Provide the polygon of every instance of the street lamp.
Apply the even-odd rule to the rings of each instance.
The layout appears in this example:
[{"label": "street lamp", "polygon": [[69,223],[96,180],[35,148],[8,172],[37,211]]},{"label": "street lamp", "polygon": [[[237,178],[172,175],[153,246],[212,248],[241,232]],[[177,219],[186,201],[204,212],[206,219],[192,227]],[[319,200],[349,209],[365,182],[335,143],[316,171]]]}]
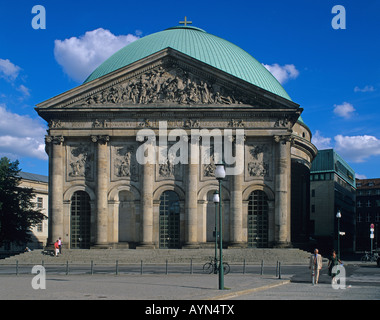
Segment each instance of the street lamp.
[{"label": "street lamp", "polygon": [[213,201],[215,204],[215,226],[214,230],[215,238],[215,255],[214,259],[215,263],[214,274],[218,273],[217,272],[217,243],[218,239],[217,226],[217,211],[218,203],[220,202],[218,189],[216,190],[213,195]]},{"label": "street lamp", "polygon": [[222,245],[223,239],[222,224],[222,180],[226,177],[225,166],[223,162],[224,161],[220,161],[216,164],[215,175],[215,176],[219,183],[219,216],[219,236],[220,246],[219,273],[219,290],[224,290],[224,271],[223,266]]},{"label": "street lamp", "polygon": [[338,259],[340,259],[340,226],[341,212],[342,211],[338,210],[336,216],[338,224]]}]

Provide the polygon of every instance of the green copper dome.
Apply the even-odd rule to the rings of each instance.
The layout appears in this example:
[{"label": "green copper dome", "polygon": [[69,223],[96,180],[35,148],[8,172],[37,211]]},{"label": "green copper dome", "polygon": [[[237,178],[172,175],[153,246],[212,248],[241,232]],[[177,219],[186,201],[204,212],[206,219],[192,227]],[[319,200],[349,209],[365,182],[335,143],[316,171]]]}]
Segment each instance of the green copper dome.
[{"label": "green copper dome", "polygon": [[216,36],[210,34],[201,29],[190,26],[179,26],[146,36],[128,45],[117,52],[109,58],[103,63],[88,77],[84,83],[94,80],[157,52],[169,47],[223,71],[234,76],[289,100],[291,100],[289,96],[273,75],[258,61],[245,51],[232,43]]}]

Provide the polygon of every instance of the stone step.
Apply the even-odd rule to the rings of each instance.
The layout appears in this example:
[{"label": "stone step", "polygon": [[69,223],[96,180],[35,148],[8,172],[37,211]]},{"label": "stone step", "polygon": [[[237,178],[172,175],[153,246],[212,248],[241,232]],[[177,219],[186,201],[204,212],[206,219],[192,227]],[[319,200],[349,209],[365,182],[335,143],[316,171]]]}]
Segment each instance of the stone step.
[{"label": "stone step", "polygon": [[[139,263],[142,261],[145,263],[164,263],[167,261],[171,263],[190,263],[191,260],[195,263],[203,263],[210,260],[214,255],[214,249],[146,249],[142,250],[128,249],[92,249],[88,250],[72,249],[65,249],[62,254],[57,257],[44,254],[42,250],[36,250],[0,260],[0,264],[15,264],[17,260],[21,264],[41,264],[41,262],[62,264],[67,261],[70,263],[100,263],[113,263],[117,260],[120,263]],[[254,248],[240,249],[223,249],[224,261],[231,263],[243,263],[244,259],[246,263],[259,264],[263,261],[267,264],[274,264],[278,261],[289,264],[307,264],[310,256],[309,252],[304,251],[297,249],[258,249]]]}]

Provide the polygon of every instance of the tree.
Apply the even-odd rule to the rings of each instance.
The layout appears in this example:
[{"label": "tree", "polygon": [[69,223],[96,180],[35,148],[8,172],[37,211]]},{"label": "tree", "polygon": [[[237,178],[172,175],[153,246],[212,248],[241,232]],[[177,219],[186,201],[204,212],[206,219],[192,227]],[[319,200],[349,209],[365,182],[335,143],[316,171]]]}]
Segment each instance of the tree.
[{"label": "tree", "polygon": [[32,188],[24,188],[20,187],[21,179],[19,175],[20,169],[18,168],[19,164],[18,160],[11,162],[8,158],[4,157],[0,159],[0,247],[5,242],[14,242],[20,245],[24,244],[30,239],[31,235],[30,230],[39,223],[43,221],[47,217],[38,209],[36,209],[36,204],[31,201],[35,196]]}]

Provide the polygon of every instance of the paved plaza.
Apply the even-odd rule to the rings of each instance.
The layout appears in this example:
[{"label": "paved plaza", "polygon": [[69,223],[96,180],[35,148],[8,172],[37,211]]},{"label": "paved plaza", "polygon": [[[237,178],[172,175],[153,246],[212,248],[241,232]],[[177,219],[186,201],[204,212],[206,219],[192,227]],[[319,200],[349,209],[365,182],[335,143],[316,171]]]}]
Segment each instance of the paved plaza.
[{"label": "paved plaza", "polygon": [[380,300],[380,269],[373,265],[347,265],[347,277],[344,289],[334,289],[326,273],[322,273],[319,284],[314,286],[310,282],[310,276],[307,267],[303,269],[297,268],[297,274],[283,274],[280,279],[274,275],[240,274],[230,274],[225,277],[225,290],[218,290],[218,275],[194,274],[148,274],[144,275],[132,274],[125,274],[119,275],[111,274],[77,275],[46,274],[46,289],[33,290],[32,281],[36,275],[32,274],[12,275],[0,275],[0,299],[41,300],[132,300],[159,300],[163,301],[178,300],[269,300],[273,299],[300,300]]}]

